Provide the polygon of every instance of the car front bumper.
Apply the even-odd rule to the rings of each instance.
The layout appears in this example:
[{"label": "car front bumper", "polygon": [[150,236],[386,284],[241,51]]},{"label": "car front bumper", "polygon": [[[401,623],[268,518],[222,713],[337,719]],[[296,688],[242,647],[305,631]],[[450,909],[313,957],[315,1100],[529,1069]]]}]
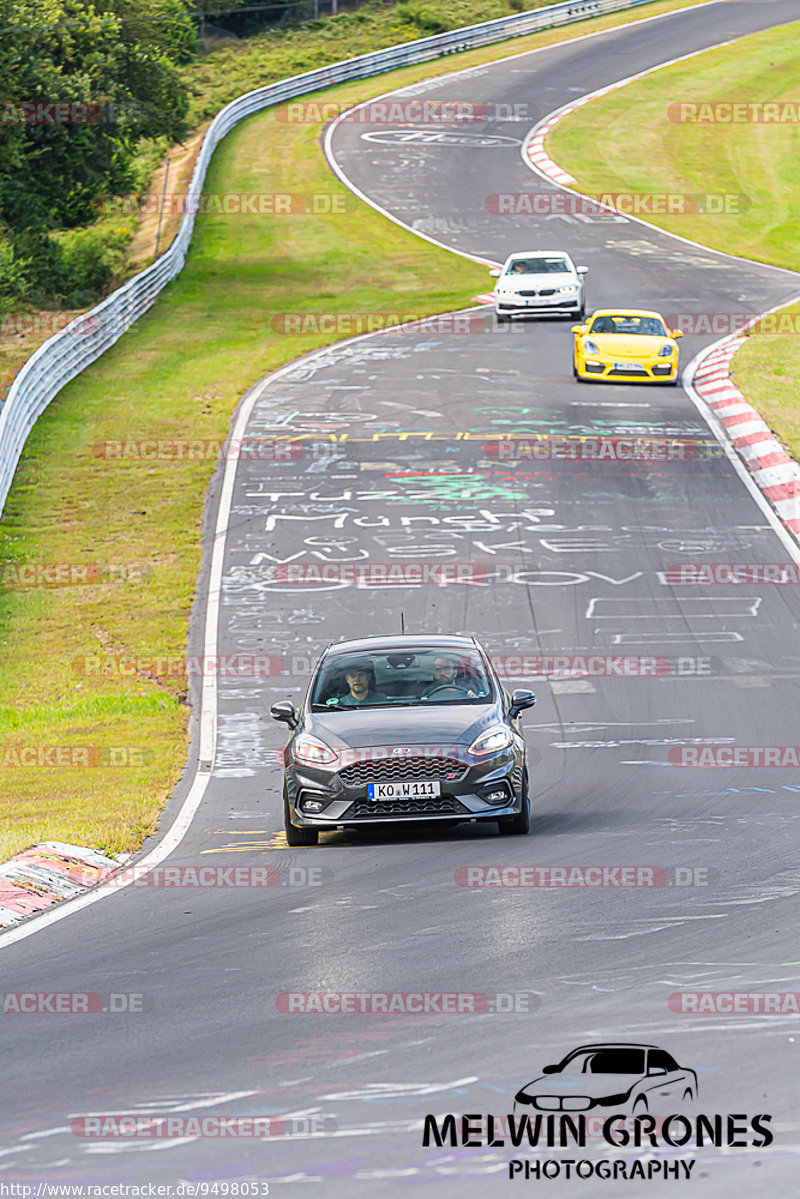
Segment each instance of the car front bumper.
[{"label": "car front bumper", "polygon": [[[349,784],[342,781],[339,775],[294,763],[285,772],[285,784],[290,822],[296,826],[316,829],[343,826],[364,826],[389,823],[488,820],[512,818],[522,811],[524,759],[522,751],[513,748],[487,762],[469,766],[463,777],[456,780],[439,779],[441,793],[439,797],[391,800],[370,800],[364,783]],[[310,802],[326,802],[322,811],[312,812],[304,807]],[[490,792],[505,792],[504,798],[490,798]]]},{"label": "car front bumper", "polygon": [[674,359],[670,360],[660,359],[655,361],[642,363],[644,369],[626,369],[621,363],[615,362],[584,361],[578,363],[578,372],[582,378],[613,381],[648,382],[670,382],[678,378],[678,361]]}]

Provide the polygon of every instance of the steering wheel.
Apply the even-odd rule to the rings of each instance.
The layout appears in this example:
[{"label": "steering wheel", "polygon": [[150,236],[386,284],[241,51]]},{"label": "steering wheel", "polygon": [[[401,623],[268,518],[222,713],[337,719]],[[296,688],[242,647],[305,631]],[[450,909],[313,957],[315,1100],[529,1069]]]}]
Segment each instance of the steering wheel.
[{"label": "steering wheel", "polygon": [[468,689],[454,684],[442,684],[436,686],[426,693],[424,699],[431,699],[437,692],[446,691],[455,691],[465,695],[468,694]]}]

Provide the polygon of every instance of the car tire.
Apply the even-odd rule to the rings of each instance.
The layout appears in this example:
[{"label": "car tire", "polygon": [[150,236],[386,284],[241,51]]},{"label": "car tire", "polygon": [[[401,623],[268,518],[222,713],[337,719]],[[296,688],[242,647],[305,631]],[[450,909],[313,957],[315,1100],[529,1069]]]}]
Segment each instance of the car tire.
[{"label": "car tire", "polygon": [[289,817],[288,799],[284,795],[284,823],[286,840],[289,847],[312,846],[318,844],[319,833],[317,829],[299,827],[292,824]]},{"label": "car tire", "polygon": [[572,373],[573,377],[577,379],[579,377],[575,360],[573,356],[572,365]]},{"label": "car tire", "polygon": [[530,830],[530,802],[528,790],[528,776],[526,767],[523,772],[522,786],[523,796],[523,802],[521,812],[512,818],[498,821],[498,831],[500,835],[527,835]]},{"label": "car tire", "polygon": [[496,319],[498,323],[504,323],[510,321],[511,317],[507,314],[502,314],[496,311],[495,313]]}]

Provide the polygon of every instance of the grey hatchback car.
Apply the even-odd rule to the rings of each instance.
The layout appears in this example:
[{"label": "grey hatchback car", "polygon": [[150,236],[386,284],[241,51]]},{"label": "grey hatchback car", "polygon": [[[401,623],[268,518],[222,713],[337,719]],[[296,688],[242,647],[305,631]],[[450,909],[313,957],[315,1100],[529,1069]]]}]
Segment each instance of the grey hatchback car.
[{"label": "grey hatchback car", "polygon": [[528,779],[524,742],[519,727],[519,714],[536,702],[532,690],[516,690],[509,696],[500,683],[485,651],[473,636],[374,637],[332,644],[321,655],[299,712],[289,700],[273,704],[270,714],[293,731],[285,750],[283,800],[286,838],[289,846],[317,844],[319,829],[376,825],[381,823],[495,821],[501,833],[526,834],[530,826]]}]

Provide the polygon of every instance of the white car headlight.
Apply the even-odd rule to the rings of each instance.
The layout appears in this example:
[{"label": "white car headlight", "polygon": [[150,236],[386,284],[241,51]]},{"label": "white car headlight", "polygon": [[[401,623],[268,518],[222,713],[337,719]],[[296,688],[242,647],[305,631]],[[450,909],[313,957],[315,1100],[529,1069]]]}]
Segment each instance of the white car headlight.
[{"label": "white car headlight", "polygon": [[577,284],[571,284],[557,288],[557,293],[560,294],[574,293],[577,289]]},{"label": "white car headlight", "polygon": [[509,730],[503,725],[497,725],[492,727],[479,736],[469,747],[467,752],[475,756],[482,756],[495,753],[508,747],[512,744],[513,738]]},{"label": "white car headlight", "polygon": [[597,356],[600,354],[600,349],[596,342],[588,338],[584,343],[583,349],[585,353]]},{"label": "white car headlight", "polygon": [[670,357],[673,353],[675,347],[670,344],[664,344],[658,352],[658,357],[663,358]]},{"label": "white car headlight", "polygon": [[336,760],[337,754],[321,741],[307,734],[301,734],[296,739],[293,746],[293,755],[296,760],[306,763],[316,765],[331,763]]}]

